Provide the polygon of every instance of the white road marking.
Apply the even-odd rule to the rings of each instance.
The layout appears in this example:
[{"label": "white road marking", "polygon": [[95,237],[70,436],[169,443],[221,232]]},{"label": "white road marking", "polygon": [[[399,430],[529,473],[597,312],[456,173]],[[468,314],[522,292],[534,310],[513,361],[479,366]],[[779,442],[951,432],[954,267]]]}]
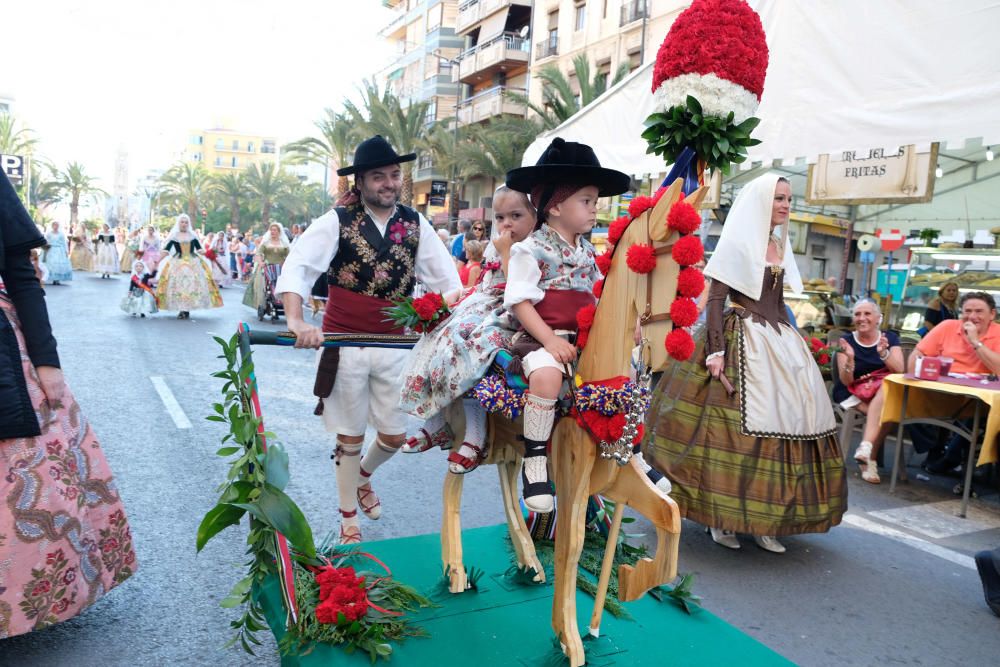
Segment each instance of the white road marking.
[{"label": "white road marking", "polygon": [[855,514],[846,514],[843,518],[843,523],[850,526],[897,541],[908,546],[943,559],[966,568],[975,570],[976,566],[973,558],[952,550],[916,537],[904,532],[871,520]]},{"label": "white road marking", "polygon": [[1000,515],[972,504],[968,507],[966,519],[958,518],[961,502],[958,498],[945,501],[906,506],[893,509],[868,512],[868,516],[920,533],[932,539],[942,539],[971,533],[1000,528]]},{"label": "white road marking", "polygon": [[162,377],[158,376],[149,376],[166,409],[178,429],[188,429],[192,428],[192,424]]}]

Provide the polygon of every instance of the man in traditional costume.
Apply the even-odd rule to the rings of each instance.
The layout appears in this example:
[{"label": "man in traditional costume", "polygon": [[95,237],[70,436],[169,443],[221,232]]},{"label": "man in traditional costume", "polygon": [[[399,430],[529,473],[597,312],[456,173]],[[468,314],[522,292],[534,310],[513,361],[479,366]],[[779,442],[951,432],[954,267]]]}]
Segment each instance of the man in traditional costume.
[{"label": "man in traditional costume", "polygon": [[[292,248],[275,289],[284,304],[289,330],[297,335],[296,347],[320,348],[323,331],[367,334],[403,332],[384,312],[396,300],[410,296],[418,279],[430,292],[455,294],[462,288],[454,263],[428,222],[418,212],[398,202],[403,180],[399,164],[415,160],[416,154],[398,155],[384,138],[376,135],[358,145],[352,166],[338,169],[338,176],[355,174],[355,187],[335,208],[313,222]],[[405,440],[406,414],[397,405],[407,351],[368,347],[328,348],[322,355],[314,393],[321,399],[315,413],[322,415],[327,429],[338,434],[334,457],[341,517],[341,542],[354,543],[362,541],[357,509],[373,520],[381,515],[380,502],[369,481],[375,470],[393,456]],[[329,296],[321,330],[304,322],[302,307],[319,275],[326,273]],[[374,442],[361,458],[365,432],[369,423],[378,432]]]}]

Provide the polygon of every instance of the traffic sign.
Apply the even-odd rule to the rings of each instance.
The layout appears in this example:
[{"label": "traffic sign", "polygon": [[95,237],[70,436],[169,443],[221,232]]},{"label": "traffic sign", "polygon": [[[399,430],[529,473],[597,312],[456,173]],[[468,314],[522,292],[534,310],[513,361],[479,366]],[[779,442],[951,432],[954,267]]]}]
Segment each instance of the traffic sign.
[{"label": "traffic sign", "polygon": [[887,230],[876,230],[876,235],[880,241],[882,250],[890,253],[901,248],[907,238],[897,229]]},{"label": "traffic sign", "polygon": [[11,181],[17,183],[24,179],[24,158],[21,156],[0,154],[0,168],[7,176]]}]

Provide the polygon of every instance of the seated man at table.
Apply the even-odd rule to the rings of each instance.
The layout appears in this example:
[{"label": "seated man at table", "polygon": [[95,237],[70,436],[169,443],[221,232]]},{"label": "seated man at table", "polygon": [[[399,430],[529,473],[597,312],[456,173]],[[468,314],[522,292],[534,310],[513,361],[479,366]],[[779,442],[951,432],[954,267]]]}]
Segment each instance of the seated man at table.
[{"label": "seated man at table", "polygon": [[[951,373],[1000,374],[1000,324],[995,323],[996,305],[993,296],[984,292],[971,292],[962,296],[960,303],[961,312],[958,320],[946,320],[935,326],[917,346],[908,363],[908,372],[913,374],[917,358],[925,356],[941,356],[953,358]],[[956,434],[948,442],[941,457],[924,465],[927,471],[938,474],[952,470],[961,464],[964,459],[964,449],[969,443]]]}]

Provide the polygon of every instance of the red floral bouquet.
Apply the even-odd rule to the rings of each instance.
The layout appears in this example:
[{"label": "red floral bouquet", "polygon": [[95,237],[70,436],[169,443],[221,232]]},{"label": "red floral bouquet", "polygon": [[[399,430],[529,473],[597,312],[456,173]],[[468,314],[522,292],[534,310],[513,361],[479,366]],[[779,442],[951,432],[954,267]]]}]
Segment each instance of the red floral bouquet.
[{"label": "red floral bouquet", "polygon": [[450,315],[450,309],[441,294],[435,293],[430,293],[420,297],[408,297],[394,302],[393,306],[385,310],[388,318],[401,326],[407,327],[419,333],[430,332]]},{"label": "red floral bouquet", "polygon": [[822,370],[829,366],[832,359],[831,348],[819,338],[814,337],[810,337],[808,341],[813,357]]}]

